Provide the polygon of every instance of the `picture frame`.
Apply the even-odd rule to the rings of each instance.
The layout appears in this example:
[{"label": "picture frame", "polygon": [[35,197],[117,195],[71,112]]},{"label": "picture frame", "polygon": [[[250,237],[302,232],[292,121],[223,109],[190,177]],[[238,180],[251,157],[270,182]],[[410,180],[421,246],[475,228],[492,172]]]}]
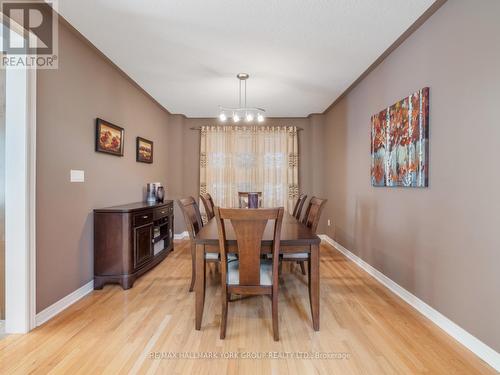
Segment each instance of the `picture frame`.
[{"label": "picture frame", "polygon": [[149,163],[149,164],[153,163],[153,141],[141,137],[137,137],[136,142],[136,162]]},{"label": "picture frame", "polygon": [[124,156],[124,128],[118,126],[111,123],[100,118],[96,118],[95,152],[105,153],[117,156]]}]

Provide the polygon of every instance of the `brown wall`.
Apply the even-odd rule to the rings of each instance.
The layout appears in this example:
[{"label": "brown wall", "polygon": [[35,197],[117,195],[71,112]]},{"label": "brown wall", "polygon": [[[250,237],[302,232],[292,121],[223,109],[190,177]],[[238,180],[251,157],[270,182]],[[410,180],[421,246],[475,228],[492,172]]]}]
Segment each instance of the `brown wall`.
[{"label": "brown wall", "polygon": [[[181,197],[190,195],[197,197],[199,193],[199,164],[200,136],[199,131],[190,129],[203,126],[219,124],[216,119],[186,118],[180,115],[173,115],[174,120],[169,122],[169,135],[177,141],[168,149],[169,169],[169,181],[167,188],[167,196],[171,199],[177,199]],[[296,126],[305,129],[299,133],[299,151],[300,159],[299,182],[300,189],[311,196],[315,194],[321,195],[323,188],[323,175],[322,171],[323,161],[323,143],[322,138],[324,130],[324,115],[312,115],[307,118],[272,118],[266,119],[266,125],[273,126]],[[185,229],[182,214],[176,204],[175,219],[175,233],[182,233]],[[177,168],[182,164],[182,169]]]},{"label": "brown wall", "polygon": [[[323,218],[322,229],[338,242],[494,349],[500,351],[500,268],[499,214],[500,210],[498,151],[500,147],[500,128],[498,120],[500,93],[500,2],[493,0],[480,1],[455,0],[448,2],[344,98],[326,114],[325,145],[327,165],[325,169],[325,187],[329,200]],[[426,86],[430,86],[430,187],[423,189],[399,188],[373,188],[370,183],[370,116],[412,92]],[[329,217],[335,225],[329,228],[324,224]]]},{"label": "brown wall", "polygon": [[[61,25],[59,35],[59,70],[39,70],[37,82],[37,293],[37,313],[93,279],[93,232],[92,209],[107,206],[142,200],[144,187],[147,182],[156,181],[167,183],[167,145],[172,139],[166,135],[170,115],[127,79],[112,65],[65,26]],[[125,156],[120,157],[94,152],[95,117],[100,117],[125,128]],[[154,141],[154,163],[150,165],[135,162],[135,146],[136,136],[141,136]],[[69,180],[70,169],[85,169],[85,183],[71,183]]]},{"label": "brown wall", "polygon": [[[500,50],[499,1],[483,0],[480,7],[468,0],[449,1],[417,31],[389,56],[342,100],[324,115],[315,115],[301,119],[268,119],[270,125],[296,125],[305,129],[299,139],[301,162],[300,178],[301,190],[329,198],[319,232],[326,233],[392,279],[495,349],[500,351],[500,326],[497,320],[500,315],[499,287],[500,241],[497,232],[500,197],[496,192],[500,180],[497,163],[500,134],[496,112],[500,98]],[[97,53],[64,26],[60,31],[60,51],[59,70],[39,72],[37,114],[37,312],[41,310],[90,281],[93,273],[92,208],[141,200],[143,186],[150,181],[164,181],[169,199],[198,194],[199,133],[189,128],[214,123],[209,119],[188,119],[181,115],[169,115]],[[426,189],[374,189],[370,184],[370,115],[425,85],[431,87],[430,187]],[[125,158],[94,153],[94,119],[102,117],[125,128]],[[150,165],[135,163],[135,138],[139,135],[155,141],[155,163]],[[69,183],[70,168],[85,170],[86,183]],[[176,234],[184,230],[183,220],[176,206]],[[333,227],[326,227],[326,219],[332,219]]]},{"label": "brown wall", "polygon": [[[68,26],[61,24],[59,35],[59,70],[39,70],[37,84],[37,313],[93,279],[93,232],[92,209],[143,199],[143,188],[148,181],[159,181],[165,184],[168,200],[190,195],[197,196],[199,192],[199,132],[189,128],[216,123],[214,119],[189,119],[182,115],[170,115],[149,97]],[[313,115],[308,118],[268,119],[267,125],[294,125],[304,128],[299,137],[301,169],[299,178],[300,188],[310,194],[319,193],[323,184],[318,153],[323,152],[319,142],[323,131],[323,115]],[[94,152],[95,117],[100,117],[125,128],[125,156],[121,158]],[[141,136],[155,141],[155,162],[151,165],[135,162],[135,136]],[[85,183],[71,183],[69,180],[70,169],[85,169]],[[175,234],[186,230],[182,215],[175,204]],[[319,143],[313,148],[313,142]]]}]

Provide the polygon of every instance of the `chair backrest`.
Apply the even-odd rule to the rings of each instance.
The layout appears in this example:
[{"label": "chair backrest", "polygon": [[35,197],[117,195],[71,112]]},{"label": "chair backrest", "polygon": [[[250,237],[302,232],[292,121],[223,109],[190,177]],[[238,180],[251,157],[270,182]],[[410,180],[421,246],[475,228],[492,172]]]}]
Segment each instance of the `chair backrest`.
[{"label": "chair backrest", "polygon": [[203,193],[205,194],[200,194],[200,197],[203,203],[207,217],[207,220],[211,220],[215,215],[215,210],[214,212],[215,206],[213,200],[210,194],[208,193]]},{"label": "chair backrest", "polygon": [[203,226],[200,212],[199,207],[196,201],[193,197],[189,197],[176,200],[183,213],[187,229],[191,240],[195,240],[194,239]]},{"label": "chair backrest", "polygon": [[239,264],[239,286],[260,286],[261,244],[265,229],[269,220],[274,220],[273,243],[272,247],[273,261],[272,267],[273,273],[273,284],[277,282],[281,229],[284,209],[282,207],[278,208],[262,209],[227,209],[215,207],[215,211],[218,228],[219,238],[219,245],[221,253],[221,274],[223,285],[225,288],[227,273],[227,259],[226,226],[229,221],[233,228],[237,245]]},{"label": "chair backrest", "polygon": [[327,199],[323,199],[315,197],[312,197],[309,203],[307,208],[306,213],[302,221],[302,223],[306,225],[309,228],[315,233],[316,233],[317,228],[321,214],[323,208],[327,201]]},{"label": "chair backrest", "polygon": [[292,216],[293,215],[297,220],[300,220],[300,218],[303,206],[308,195],[302,194],[301,193],[295,205]]},{"label": "chair backrest", "polygon": [[256,194],[258,195],[259,203],[259,207],[262,207],[262,192],[238,192],[239,209],[240,208],[244,208],[248,206],[248,194],[251,193]]}]

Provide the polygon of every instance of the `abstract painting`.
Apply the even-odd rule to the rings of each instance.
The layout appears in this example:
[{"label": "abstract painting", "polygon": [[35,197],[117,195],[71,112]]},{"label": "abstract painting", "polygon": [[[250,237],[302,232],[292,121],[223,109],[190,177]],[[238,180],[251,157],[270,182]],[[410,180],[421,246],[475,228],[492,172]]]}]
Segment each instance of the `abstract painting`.
[{"label": "abstract painting", "polygon": [[372,157],[371,174],[372,186],[403,187],[428,187],[428,181],[429,114],[429,87],[420,90],[401,100],[371,117],[371,153]]}]

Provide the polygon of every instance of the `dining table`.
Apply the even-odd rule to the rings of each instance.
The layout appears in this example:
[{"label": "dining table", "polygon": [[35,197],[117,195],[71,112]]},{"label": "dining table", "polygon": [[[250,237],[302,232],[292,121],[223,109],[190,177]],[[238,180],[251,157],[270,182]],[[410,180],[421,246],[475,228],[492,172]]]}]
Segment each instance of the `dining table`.
[{"label": "dining table", "polygon": [[[319,332],[320,320],[320,278],[319,271],[320,239],[311,229],[291,215],[285,212],[282,223],[280,243],[280,254],[291,253],[309,253],[308,270],[307,274],[313,329]],[[194,239],[195,245],[195,324],[196,331],[201,329],[204,305],[206,284],[206,253],[219,253],[219,241],[217,223],[214,217],[202,227]],[[274,220],[269,220],[265,229],[261,243],[261,254],[270,254],[272,250]],[[233,228],[230,221],[226,221],[226,245],[229,253],[237,253],[238,249]]]}]

